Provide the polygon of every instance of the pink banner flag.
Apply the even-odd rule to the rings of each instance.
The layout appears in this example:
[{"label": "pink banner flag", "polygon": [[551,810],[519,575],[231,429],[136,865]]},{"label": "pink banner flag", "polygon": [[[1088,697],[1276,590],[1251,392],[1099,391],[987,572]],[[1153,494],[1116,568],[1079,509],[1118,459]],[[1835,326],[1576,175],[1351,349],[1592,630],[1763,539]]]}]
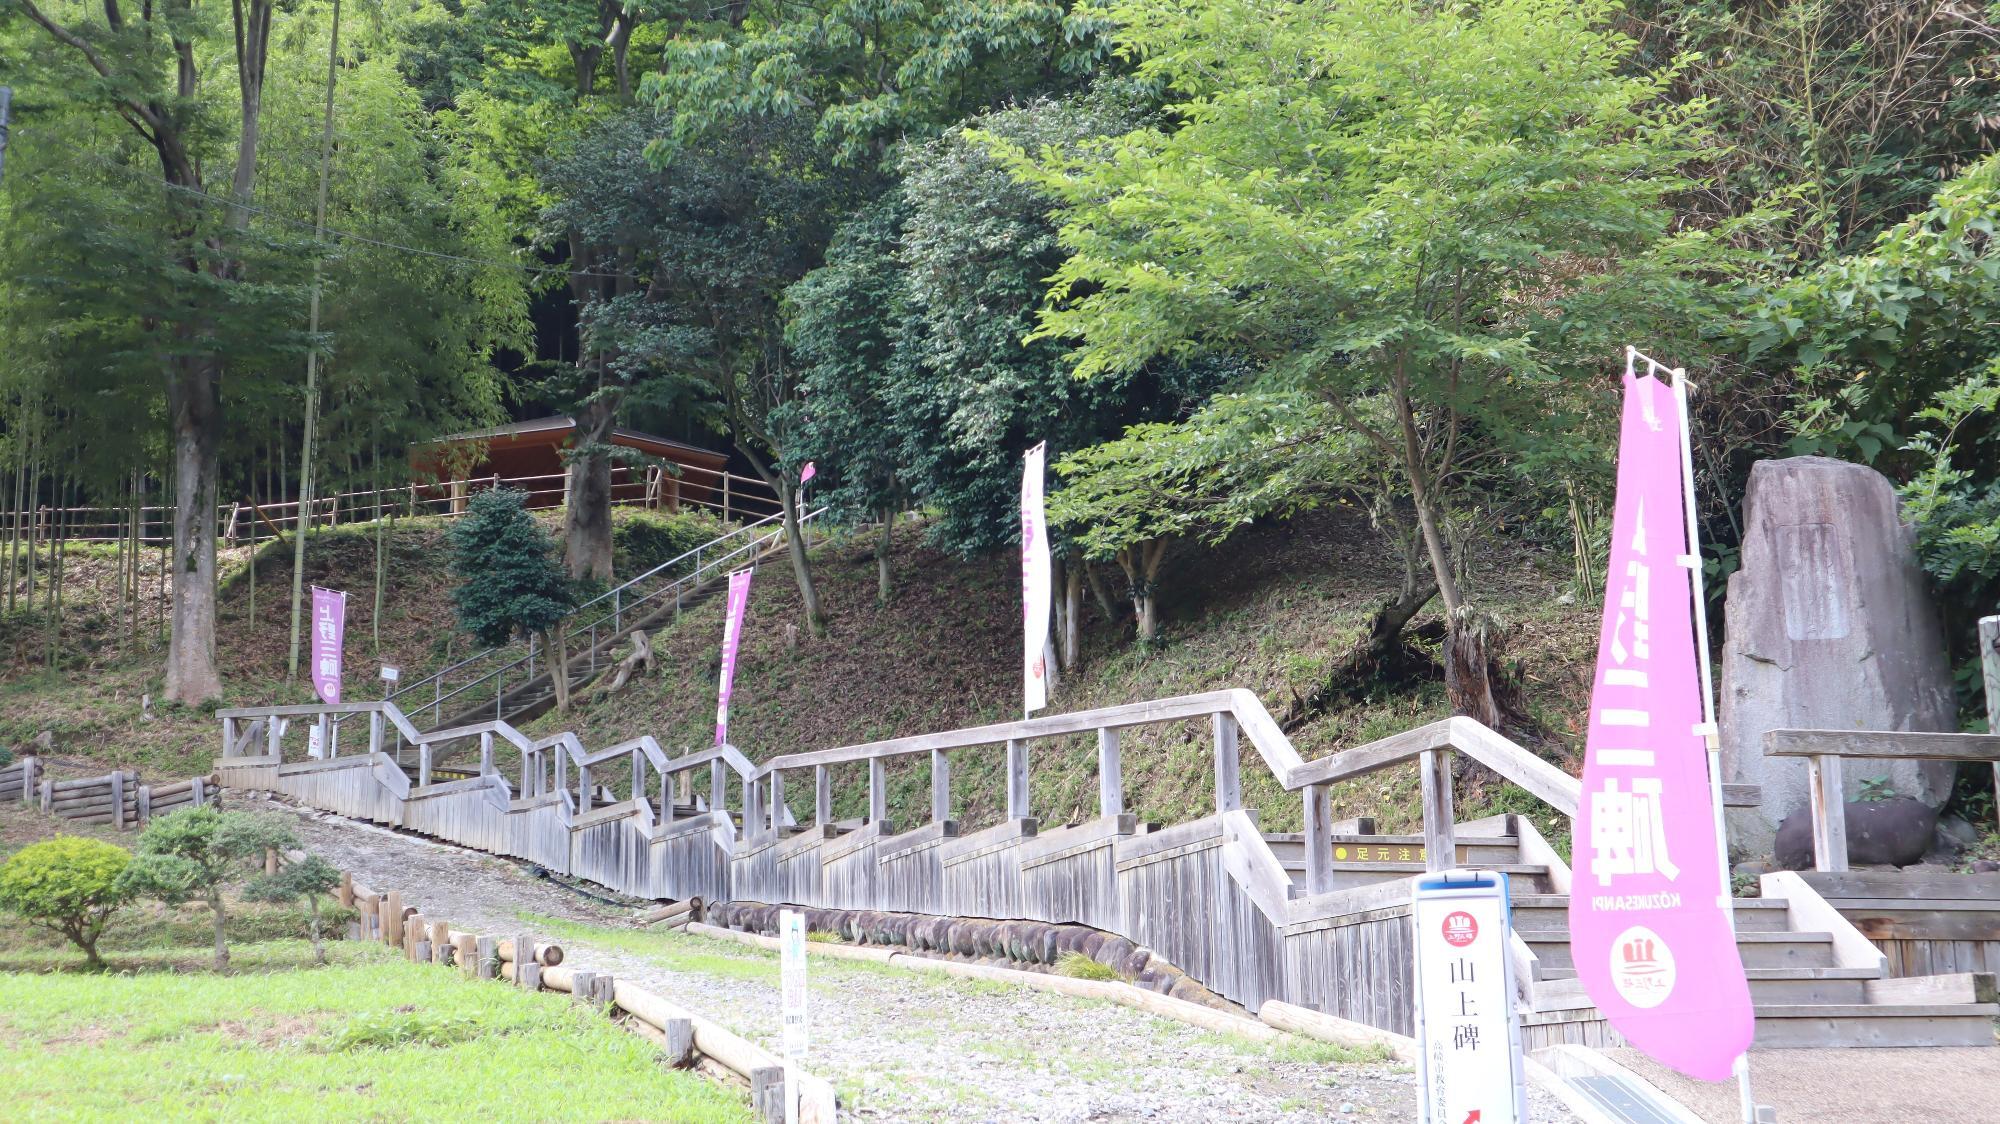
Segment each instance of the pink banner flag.
[{"label": "pink banner flag", "polygon": [[1029,713],[1047,706],[1048,684],[1047,652],[1052,604],[1051,560],[1044,506],[1044,471],[1045,443],[1039,443],[1025,453],[1021,493],[1023,607],[1024,611],[1024,712]]},{"label": "pink banner flag", "polygon": [[326,705],[338,705],[341,700],[343,661],[344,621],[346,594],[314,586],[312,590],[312,615],[310,655],[310,678],[315,693]]},{"label": "pink banner flag", "polygon": [[807,462],[802,468],[800,476],[801,487],[816,476],[816,467],[814,462]]},{"label": "pink banner flag", "polygon": [[1568,906],[1573,959],[1588,996],[1630,1044],[1676,1070],[1707,1081],[1725,1080],[1753,1037],[1754,1016],[1722,879],[1705,753],[1705,723],[1695,648],[1691,574],[1682,486],[1680,406],[1673,390],[1655,378],[1627,375],[1607,584],[1574,845],[1577,868]]},{"label": "pink banner flag", "polygon": [[730,574],[726,602],[726,617],[721,659],[715,744],[720,745],[727,743],[728,714],[749,591],[753,570],[745,569]]}]

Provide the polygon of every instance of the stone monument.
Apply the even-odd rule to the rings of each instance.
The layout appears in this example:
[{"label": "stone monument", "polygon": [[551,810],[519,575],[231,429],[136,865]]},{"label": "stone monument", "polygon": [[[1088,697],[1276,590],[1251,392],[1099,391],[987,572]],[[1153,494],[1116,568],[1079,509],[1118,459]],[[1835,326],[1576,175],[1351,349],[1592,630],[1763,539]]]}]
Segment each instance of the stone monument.
[{"label": "stone monument", "polygon": [[[1719,712],[1725,780],[1761,786],[1761,806],[1730,811],[1731,850],[1754,858],[1769,855],[1778,823],[1808,806],[1805,759],[1764,756],[1764,733],[1777,728],[1949,731],[1957,728],[1950,673],[1939,624],[1891,482],[1865,466],[1819,456],[1760,461],[1752,468],[1745,500],[1741,568],[1728,579]],[[1892,790],[1936,810],[1950,797],[1954,763],[1855,759],[1845,762],[1846,798],[1863,795],[1863,783],[1880,779]]]}]

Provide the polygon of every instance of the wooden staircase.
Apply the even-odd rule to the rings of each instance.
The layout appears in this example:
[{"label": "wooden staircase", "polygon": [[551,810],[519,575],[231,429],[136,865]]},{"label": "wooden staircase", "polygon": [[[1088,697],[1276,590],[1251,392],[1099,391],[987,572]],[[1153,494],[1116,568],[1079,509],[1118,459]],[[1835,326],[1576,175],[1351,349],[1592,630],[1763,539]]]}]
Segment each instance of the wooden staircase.
[{"label": "wooden staircase", "polygon": [[[1756,1010],[1756,1048],[1993,1046],[2000,1005],[1993,1002],[1992,977],[1969,975],[1891,979],[1881,955],[1836,914],[1817,901],[1821,916],[1802,920],[1787,897],[1736,898],[1737,941]],[[1615,1046],[1622,1042],[1585,995],[1573,964],[1568,925],[1569,869],[1551,854],[1542,862],[1523,861],[1521,832],[1534,830],[1509,815],[1455,827],[1458,866],[1508,873],[1513,926],[1528,954],[1522,1011],[1525,1044],[1531,1049],[1565,1040],[1591,1046]],[[1426,872],[1422,837],[1372,834],[1333,835],[1333,888],[1336,892],[1407,879]],[[1302,897],[1305,857],[1303,836],[1265,835]]]}]

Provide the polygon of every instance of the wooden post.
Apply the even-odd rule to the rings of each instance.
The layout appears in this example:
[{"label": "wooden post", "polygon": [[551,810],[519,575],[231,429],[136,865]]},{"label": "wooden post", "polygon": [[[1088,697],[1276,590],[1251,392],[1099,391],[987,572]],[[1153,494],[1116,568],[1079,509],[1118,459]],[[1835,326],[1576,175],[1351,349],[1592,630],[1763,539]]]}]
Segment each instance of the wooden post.
[{"label": "wooden post", "polygon": [[1332,892],[1333,887],[1331,797],[1330,786],[1325,784],[1307,785],[1304,795],[1304,828],[1306,859],[1306,893],[1313,894]]},{"label": "wooden post", "polygon": [[711,811],[725,811],[727,806],[725,801],[726,789],[725,765],[721,758],[711,761],[710,774],[710,795],[709,806]]},{"label": "wooden post", "polygon": [[1119,728],[1106,727],[1097,730],[1100,815],[1106,818],[1124,813],[1120,735]]},{"label": "wooden post", "polygon": [[479,771],[481,776],[491,775],[494,771],[494,745],[492,732],[488,731],[480,734],[480,756]]},{"label": "wooden post", "polygon": [[522,934],[514,938],[513,947],[515,951],[515,984],[523,990],[539,990],[540,982],[540,965],[533,954],[534,944],[532,937],[527,934]]},{"label": "wooden post", "polygon": [[1450,751],[1442,749],[1423,750],[1420,762],[1427,867],[1431,872],[1451,869],[1455,863],[1451,760]]},{"label": "wooden post", "polygon": [[764,785],[753,777],[745,780],[744,786],[745,805],[743,815],[743,831],[745,839],[755,839],[762,833],[764,822]]},{"label": "wooden post", "polygon": [[468,979],[476,977],[478,964],[477,937],[470,933],[458,933],[454,939],[454,958],[463,975]]},{"label": "wooden post", "polygon": [[731,477],[726,471],[722,474],[723,492],[723,518],[726,523],[731,517]]},{"label": "wooden post", "polygon": [[[593,786],[591,768],[580,763],[577,767],[577,781],[578,791],[577,808],[578,814],[588,813],[591,809],[592,791]],[[562,756],[558,755],[559,769]]]},{"label": "wooden post", "polygon": [[753,1113],[768,1124],[781,1124],[785,1119],[786,1072],[784,1066],[764,1066],[752,1070],[749,1075]]},{"label": "wooden post", "polygon": [[662,1048],[668,1063],[676,1068],[685,1068],[694,1064],[694,1027],[692,1021],[686,1018],[669,1018],[661,1028],[662,1034]]},{"label": "wooden post", "polygon": [[814,801],[814,826],[823,826],[832,822],[830,782],[830,774],[827,765],[815,766],[814,775],[815,794]]},{"label": "wooden post", "polygon": [[783,775],[781,771],[773,770],[769,775],[770,813],[770,830],[773,835],[782,835],[784,798]]},{"label": "wooden post", "polygon": [[280,864],[280,857],[276,848],[266,848],[264,856],[264,875],[273,876],[278,873]]},{"label": "wooden post", "polygon": [[[2000,734],[2000,615],[1983,618],[1979,623],[1979,644],[1989,733]],[[2000,761],[1992,765],[1994,775],[1995,793],[1994,807],[1996,822],[2000,822]]]},{"label": "wooden post", "polygon": [[429,959],[428,934],[428,924],[421,914],[414,914],[404,920],[404,951],[409,961],[413,963]]},{"label": "wooden post", "polygon": [[1843,792],[1842,759],[1834,755],[1815,755],[1807,758],[1807,775],[1816,865],[1818,871],[1840,872],[1849,870]]},{"label": "wooden post", "polygon": [[385,904],[381,912],[381,938],[387,946],[396,947],[400,944],[402,937],[403,904],[401,892],[392,890],[385,895]]},{"label": "wooden post", "polygon": [[934,822],[944,822],[950,820],[950,767],[946,751],[939,749],[931,751],[931,817]]},{"label": "wooden post", "polygon": [[477,936],[475,943],[475,953],[477,960],[476,977],[483,980],[495,979],[498,974],[498,956],[497,952],[498,938],[490,936]]},{"label": "wooden post", "polygon": [[444,921],[431,921],[430,925],[429,940],[432,964],[439,966],[450,964],[453,947],[449,923]]},{"label": "wooden post", "polygon": [[570,973],[572,984],[571,993],[573,1002],[588,1004],[595,1001],[597,973],[583,970],[574,970]]},{"label": "wooden post", "polygon": [[114,769],[110,775],[111,791],[111,806],[114,823],[120,831],[126,827],[124,809],[124,775],[122,771]]},{"label": "wooden post", "polygon": [[368,752],[371,756],[381,752],[384,732],[384,717],[381,711],[371,711],[369,715],[369,735]]},{"label": "wooden post", "polygon": [[871,824],[878,825],[887,818],[886,805],[887,797],[886,760],[874,756],[868,762],[869,793],[868,798],[868,818]]},{"label": "wooden post", "polygon": [[[237,728],[237,719],[225,716],[222,720],[223,734],[223,754],[225,758],[236,756],[235,749],[238,737]],[[121,574],[121,584],[123,579]]]},{"label": "wooden post", "polygon": [[1025,740],[1015,739],[1008,741],[1006,753],[1006,781],[1007,819],[1024,819],[1030,816],[1028,773],[1028,748]]},{"label": "wooden post", "polygon": [[419,745],[419,768],[418,787],[428,786],[431,782],[432,762],[432,748],[430,743],[426,742]]},{"label": "wooden post", "polygon": [[337,900],[342,909],[351,909],[355,907],[355,896],[353,879],[351,873],[343,871],[337,893]]},{"label": "wooden post", "polygon": [[1238,726],[1232,714],[1216,713],[1212,718],[1217,813],[1224,813],[1242,808],[1240,777],[1240,755],[1238,747]]},{"label": "wooden post", "polygon": [[266,723],[266,754],[276,759],[281,753],[281,746],[280,741],[283,725],[282,719],[275,715],[270,715]]}]

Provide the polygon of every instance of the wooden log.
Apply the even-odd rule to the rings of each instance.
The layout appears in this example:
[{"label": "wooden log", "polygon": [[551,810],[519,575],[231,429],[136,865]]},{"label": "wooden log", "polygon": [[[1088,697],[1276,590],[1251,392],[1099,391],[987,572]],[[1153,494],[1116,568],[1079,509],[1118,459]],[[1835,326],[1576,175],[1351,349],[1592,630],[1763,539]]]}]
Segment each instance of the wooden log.
[{"label": "wooden log", "polygon": [[[552,943],[538,942],[531,942],[532,959],[544,966],[558,965],[563,962],[565,954],[561,946]],[[498,960],[509,963],[516,960],[517,941],[513,939],[501,940],[497,947]]]},{"label": "wooden log", "polygon": [[517,984],[522,990],[535,991],[540,989],[543,966],[531,960],[523,964],[512,964],[506,966]]},{"label": "wooden log", "polygon": [[[614,984],[614,1005],[660,1030],[677,1020],[684,1020],[692,1026],[694,1050],[704,1058],[714,1060],[742,1078],[762,1067],[782,1066],[782,1059],[718,1024],[625,980]],[[804,1072],[797,1075],[797,1118],[800,1124],[835,1124],[837,1104],[832,1084]],[[566,966],[547,969],[544,974],[545,984],[556,990],[571,990],[573,970]],[[815,950],[835,946],[812,945]]]},{"label": "wooden log", "polygon": [[[116,814],[116,826],[121,830],[126,826],[127,819],[125,805],[126,796],[125,773],[114,772],[110,777],[111,785],[109,794],[111,807]],[[136,795],[133,810],[136,819]]]},{"label": "wooden log", "polygon": [[498,939],[490,936],[479,936],[475,941],[476,977],[483,980],[490,980],[497,977],[499,962],[497,956]]},{"label": "wooden log", "polygon": [[152,815],[151,796],[151,786],[142,785],[138,789],[138,823],[142,826],[149,823]]},{"label": "wooden log", "polygon": [[345,909],[355,908],[355,887],[351,873],[343,871],[337,893],[337,900],[340,906]]},{"label": "wooden log", "polygon": [[[693,1064],[695,1057],[693,1021],[685,1018],[668,1018],[664,1027],[660,1028],[662,1049],[669,1063],[677,1068],[685,1068]],[[645,1025],[642,1020],[634,1019],[641,1025]]]},{"label": "wooden log", "polygon": [[398,946],[402,941],[401,922],[403,915],[403,904],[401,891],[391,889],[385,896],[386,904],[383,911],[382,938],[384,943],[392,947]]},{"label": "wooden log", "polygon": [[428,939],[431,949],[431,961],[434,965],[445,966],[451,962],[453,946],[449,924],[442,921],[431,921],[429,928]]},{"label": "wooden log", "polygon": [[700,910],[702,902],[699,897],[693,897],[685,901],[666,905],[646,911],[638,916],[636,923],[642,925],[651,925],[669,921],[696,913]]},{"label": "wooden log", "polygon": [[1415,1040],[1370,1026],[1329,1015],[1312,1009],[1276,1000],[1267,1000],[1258,1010],[1258,1017],[1272,1027],[1344,1046],[1359,1048],[1373,1046],[1387,1047],[1397,1060],[1413,1064],[1417,1061],[1418,1047]]},{"label": "wooden log", "polygon": [[574,1001],[580,1003],[594,1003],[597,995],[597,973],[585,970],[576,970],[571,974],[569,990]]},{"label": "wooden log", "polygon": [[478,958],[477,951],[477,937],[472,934],[453,931],[454,958],[462,973],[467,979],[476,978]]},{"label": "wooden log", "polygon": [[412,963],[430,960],[428,945],[428,924],[421,914],[413,914],[404,920],[404,950],[407,957]]}]

